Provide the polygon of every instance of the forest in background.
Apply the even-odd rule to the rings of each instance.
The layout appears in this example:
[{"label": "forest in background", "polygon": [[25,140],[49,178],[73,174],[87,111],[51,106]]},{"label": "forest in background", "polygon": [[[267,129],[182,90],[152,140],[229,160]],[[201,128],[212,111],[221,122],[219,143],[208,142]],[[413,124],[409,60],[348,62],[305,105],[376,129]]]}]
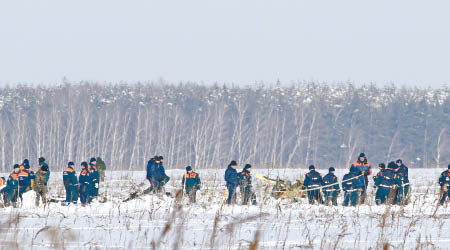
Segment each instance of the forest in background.
[{"label": "forest in background", "polygon": [[332,85],[312,83],[297,83],[290,86],[265,86],[241,87],[225,85],[206,86],[193,83],[173,84],[160,83],[104,84],[84,82],[80,83],[65,83],[58,86],[42,87],[21,86],[0,88],[0,166],[2,172],[9,172],[14,164],[28,158],[35,169],[39,155],[48,159],[51,171],[63,170],[68,161],[74,161],[78,168],[81,162],[100,155],[112,170],[142,170],[153,155],[164,155],[166,168],[184,168],[187,164],[197,168],[224,168],[233,158],[240,166],[248,162],[258,168],[278,167],[303,168],[311,164],[323,169],[332,166],[345,169],[355,160],[360,152],[365,152],[372,165],[401,158],[408,167],[446,167],[450,162],[450,89],[446,87],[435,89],[366,85],[357,87],[351,84]]}]

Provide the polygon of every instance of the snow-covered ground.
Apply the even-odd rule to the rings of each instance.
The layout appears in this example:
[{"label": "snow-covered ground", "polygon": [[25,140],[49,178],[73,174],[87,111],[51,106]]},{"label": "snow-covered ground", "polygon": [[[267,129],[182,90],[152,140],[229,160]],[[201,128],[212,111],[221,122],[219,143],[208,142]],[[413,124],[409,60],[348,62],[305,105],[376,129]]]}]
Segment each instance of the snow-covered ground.
[{"label": "snow-covered ground", "polygon": [[[271,191],[261,181],[254,179],[254,184],[258,197],[258,206],[223,205],[224,191],[223,170],[198,170],[203,183],[202,189],[198,194],[198,204],[189,206],[186,199],[178,203],[174,198],[149,195],[127,202],[122,202],[135,187],[146,188],[145,172],[107,172],[107,178],[100,191],[107,199],[106,203],[95,202],[88,207],[74,206],[62,206],[57,203],[52,203],[47,207],[34,207],[34,193],[28,191],[21,208],[0,208],[0,241],[1,249],[47,249],[51,248],[80,249],[106,248],[111,249],[248,249],[252,243],[258,244],[258,249],[356,249],[381,248],[386,242],[393,249],[409,249],[419,246],[425,249],[448,249],[450,245],[450,206],[436,207],[439,191],[436,179],[444,169],[410,169],[410,176],[412,188],[411,202],[405,206],[376,206],[373,201],[374,190],[369,190],[370,200],[369,204],[356,207],[309,205],[305,199],[301,199],[297,202],[290,200],[276,200],[264,194]],[[268,170],[254,169],[254,172],[295,181],[306,170],[290,169],[276,169]],[[50,196],[63,198],[62,174],[53,172],[50,181]],[[181,188],[181,177],[184,170],[171,170],[166,172],[171,178],[166,190],[175,193]],[[341,179],[345,170],[337,170],[337,176]],[[320,170],[324,175],[327,170]],[[338,201],[342,203],[342,195]]]}]

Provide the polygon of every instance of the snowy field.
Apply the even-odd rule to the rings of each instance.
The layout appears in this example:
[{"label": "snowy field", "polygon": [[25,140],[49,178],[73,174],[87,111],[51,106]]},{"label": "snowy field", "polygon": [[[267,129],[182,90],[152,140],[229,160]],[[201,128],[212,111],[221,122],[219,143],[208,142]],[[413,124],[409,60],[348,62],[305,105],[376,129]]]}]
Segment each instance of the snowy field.
[{"label": "snowy field", "polygon": [[[305,199],[300,199],[297,203],[290,200],[275,200],[265,193],[270,192],[265,183],[254,179],[254,186],[257,192],[258,206],[222,206],[224,186],[223,175],[224,169],[220,170],[198,170],[203,183],[202,189],[198,194],[198,205],[188,205],[187,200],[178,201],[174,198],[165,196],[161,198],[149,195],[127,202],[121,202],[135,189],[148,187],[144,172],[107,172],[107,178],[100,191],[107,199],[106,203],[95,202],[89,207],[73,206],[64,207],[57,203],[52,203],[46,208],[34,208],[33,192],[26,193],[25,201],[20,208],[0,208],[0,249],[177,249],[380,249],[387,243],[391,249],[450,249],[450,206],[436,207],[439,190],[436,180],[443,169],[409,170],[412,189],[411,202],[406,206],[375,206],[373,199],[374,193],[371,181],[369,192],[370,203],[355,208],[342,206],[330,207],[319,205],[309,205]],[[306,170],[286,169],[263,170],[253,169],[256,173],[294,180],[304,174]],[[50,181],[50,197],[61,199],[64,195],[61,174],[53,172]],[[171,178],[165,191],[176,193],[181,187],[181,178],[183,170],[166,171]],[[345,171],[337,170],[337,176],[341,179]],[[342,204],[342,194],[337,201]],[[318,170],[324,175],[327,170]]]}]

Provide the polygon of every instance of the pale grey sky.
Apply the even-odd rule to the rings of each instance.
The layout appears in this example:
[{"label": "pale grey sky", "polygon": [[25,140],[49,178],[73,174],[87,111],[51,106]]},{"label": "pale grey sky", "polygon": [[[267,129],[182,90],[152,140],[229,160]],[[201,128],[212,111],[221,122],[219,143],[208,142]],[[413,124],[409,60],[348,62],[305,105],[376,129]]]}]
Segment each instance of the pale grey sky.
[{"label": "pale grey sky", "polygon": [[438,87],[450,83],[450,1],[384,0],[371,1],[267,0],[250,1],[244,0],[120,1],[106,0],[74,1],[22,0],[6,1],[0,0],[0,83],[59,83],[64,76],[73,81],[87,80],[104,81],[147,81],[161,78],[171,82],[186,81],[232,83],[250,85],[257,81],[274,82],[279,79],[284,83],[313,80],[331,82],[353,81],[357,83],[374,82],[379,84],[394,83],[402,85]]}]

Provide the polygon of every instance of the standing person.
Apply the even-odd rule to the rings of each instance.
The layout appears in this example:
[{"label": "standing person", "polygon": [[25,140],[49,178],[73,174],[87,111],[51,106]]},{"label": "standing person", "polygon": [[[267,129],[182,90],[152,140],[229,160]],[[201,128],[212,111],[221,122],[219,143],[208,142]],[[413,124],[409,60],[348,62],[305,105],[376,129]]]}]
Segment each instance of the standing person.
[{"label": "standing person", "polygon": [[104,181],[105,175],[106,166],[105,162],[100,158],[102,157],[97,157],[96,162],[96,166],[99,172],[100,179],[98,179],[102,182]]},{"label": "standing person", "polygon": [[323,177],[323,182],[325,187],[323,192],[325,197],[325,204],[328,206],[331,200],[332,205],[336,206],[337,204],[337,197],[340,191],[338,180],[338,178],[334,175],[335,169],[334,167],[330,167],[329,169],[329,173]]},{"label": "standing person", "polygon": [[250,200],[251,200],[252,205],[256,205],[256,196],[254,192],[253,193],[252,182],[251,171],[252,167],[250,164],[246,164],[242,172],[239,173],[238,176],[240,190],[242,203],[243,205],[247,205]]},{"label": "standing person", "polygon": [[48,181],[47,177],[48,167],[47,163],[43,162],[42,161],[42,165],[35,175],[36,176],[35,181],[34,188],[33,188],[36,193],[36,197],[35,204],[38,207],[41,199],[44,206],[45,207],[47,203],[46,197],[48,190],[47,185]]},{"label": "standing person", "polygon": [[228,195],[227,204],[235,204],[236,202],[236,190],[238,183],[238,175],[236,170],[237,164],[235,160],[231,161],[226,170],[224,178],[226,182],[226,186],[228,190]]},{"label": "standing person", "polygon": [[155,156],[148,161],[146,168],[146,178],[149,182],[150,184],[149,191],[154,191],[155,189],[155,187],[153,183],[153,176],[154,170],[156,166]]},{"label": "standing person", "polygon": [[151,174],[150,172],[152,186],[153,188],[153,192],[158,194],[159,195],[163,193],[164,192],[163,185],[165,184],[164,181],[166,175],[165,172],[162,161],[162,157],[158,156],[155,156],[155,161],[153,165],[151,167]]},{"label": "standing person", "polygon": [[14,164],[13,171],[8,178],[7,182],[6,187],[2,190],[4,194],[4,200],[5,206],[9,206],[12,201],[13,208],[17,207],[17,199],[19,192],[19,177],[18,175],[20,171],[19,166],[18,164]]},{"label": "standing person", "polygon": [[81,171],[79,177],[79,191],[80,201],[83,207],[84,206],[90,203],[90,199],[89,197],[92,191],[91,190],[91,186],[92,182],[87,162],[82,162],[81,165]]},{"label": "standing person", "polygon": [[78,199],[78,182],[74,168],[74,163],[69,161],[68,166],[64,171],[63,174],[63,181],[66,193],[66,197],[65,204],[68,205],[71,203],[76,204]]},{"label": "standing person", "polygon": [[357,161],[353,162],[352,166],[356,168],[358,171],[358,175],[363,174],[360,178],[360,183],[362,183],[361,189],[360,200],[360,204],[366,203],[365,202],[367,194],[368,180],[368,176],[372,174],[371,164],[368,162],[367,158],[364,153],[361,153]]},{"label": "standing person", "polygon": [[187,166],[186,169],[186,174],[183,175],[182,182],[183,189],[188,196],[189,198],[189,202],[192,203],[196,203],[196,194],[197,190],[200,190],[201,184],[201,182],[198,174],[193,171],[191,166]]},{"label": "standing person", "polygon": [[89,170],[92,183],[91,193],[89,197],[91,199],[95,198],[98,196],[99,190],[99,184],[100,180],[99,171],[97,170],[96,163],[96,158],[91,158],[89,163],[88,170]]},{"label": "standing person", "polygon": [[439,185],[441,186],[441,190],[439,199],[440,199],[439,203],[440,205],[444,205],[446,199],[449,198],[450,200],[450,194],[449,190],[450,182],[450,163],[448,166],[448,170],[445,171],[441,173],[439,180]]},{"label": "standing person", "polygon": [[362,185],[359,178],[358,177],[359,170],[357,169],[353,166],[351,166],[349,173],[345,174],[343,178],[342,184],[342,188],[344,192],[344,206],[348,206],[349,204],[352,206],[356,206],[358,202],[358,192]]},{"label": "standing person", "polygon": [[163,156],[159,156],[159,160],[160,162],[158,166],[162,179],[161,177],[160,183],[161,187],[165,187],[163,186],[168,183],[170,179],[170,177],[166,175],[164,166],[163,164],[164,160]]},{"label": "standing person", "polygon": [[320,173],[316,172],[314,164],[309,166],[309,171],[305,176],[304,182],[303,185],[303,189],[307,188],[308,189],[315,189],[307,191],[308,198],[309,202],[309,204],[314,204],[316,200],[319,204],[323,204],[323,202],[322,198],[320,194],[321,191],[318,188],[323,185],[323,180]]},{"label": "standing person", "polygon": [[385,164],[380,162],[379,166],[380,170],[374,178],[375,186],[377,189],[376,194],[375,201],[377,205],[384,204],[388,201],[392,187],[394,183],[395,174],[393,169],[389,168],[386,169]]},{"label": "standing person", "polygon": [[396,168],[396,173],[400,182],[398,187],[398,191],[394,200],[395,203],[399,203],[406,204],[409,191],[409,186],[408,169],[403,163],[401,159],[398,159],[396,162],[397,167]]},{"label": "standing person", "polygon": [[32,170],[29,164],[29,160],[28,159],[24,159],[23,163],[22,164],[26,170],[27,170],[29,174],[29,178],[30,182],[29,181],[30,186],[27,188],[27,192],[28,191],[32,189],[34,185],[35,175],[34,171]]},{"label": "standing person", "polygon": [[25,167],[24,165],[20,165],[19,168],[18,178],[19,184],[19,196],[22,201],[22,197],[23,193],[24,193],[31,189],[30,173],[29,172]]}]

